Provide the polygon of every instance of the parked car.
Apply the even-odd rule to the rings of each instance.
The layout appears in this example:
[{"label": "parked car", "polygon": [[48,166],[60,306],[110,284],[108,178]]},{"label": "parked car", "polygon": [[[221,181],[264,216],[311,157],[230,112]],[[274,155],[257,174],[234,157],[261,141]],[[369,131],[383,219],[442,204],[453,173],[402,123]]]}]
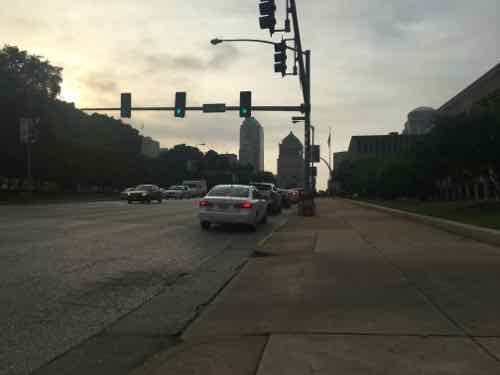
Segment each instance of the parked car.
[{"label": "parked car", "polygon": [[269,206],[268,208],[270,213],[281,213],[282,209],[282,201],[281,196],[278,191],[276,187],[273,183],[251,182],[249,186],[253,186],[263,195],[264,195],[269,202]]},{"label": "parked car", "polygon": [[191,190],[186,186],[182,185],[175,185],[166,190],[164,196],[165,199],[182,199],[191,198],[192,194]]},{"label": "parked car", "polygon": [[151,201],[157,201],[161,204],[163,199],[161,190],[158,186],[149,184],[144,184],[136,187],[135,189],[128,192],[128,198],[127,196],[128,203],[133,203],[131,202],[137,201],[145,203],[151,203]]},{"label": "parked car", "polygon": [[193,197],[202,197],[206,195],[208,190],[207,189],[207,182],[204,180],[185,180],[187,181],[183,181],[182,185],[187,186],[190,190],[192,194]]},{"label": "parked car", "polygon": [[128,188],[127,188],[120,193],[120,199],[123,200],[127,200],[128,198],[129,192],[133,191],[136,188],[134,187],[130,187]]},{"label": "parked car", "polygon": [[289,198],[290,193],[289,190],[285,189],[277,189],[279,194],[281,195],[282,208],[288,209],[289,208],[290,208],[292,203],[290,197]]},{"label": "parked car", "polygon": [[216,185],[199,203],[199,218],[202,229],[206,230],[210,229],[211,224],[248,224],[252,230],[256,230],[258,223],[267,223],[267,218],[268,200],[257,189],[251,186],[243,185]]}]

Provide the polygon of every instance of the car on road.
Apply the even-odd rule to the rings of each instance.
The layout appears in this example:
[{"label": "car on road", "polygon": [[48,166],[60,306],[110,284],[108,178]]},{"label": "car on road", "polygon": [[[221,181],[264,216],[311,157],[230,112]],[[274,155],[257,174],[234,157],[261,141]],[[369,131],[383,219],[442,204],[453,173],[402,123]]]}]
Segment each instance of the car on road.
[{"label": "car on road", "polygon": [[202,229],[209,230],[212,224],[247,224],[254,232],[258,224],[267,222],[268,200],[255,187],[244,185],[217,185],[211,189],[209,193],[199,201],[199,218]]},{"label": "car on road", "polygon": [[192,193],[188,186],[180,185],[174,185],[176,186],[172,186],[165,191],[164,196],[165,199],[185,199],[190,198],[192,197]]},{"label": "car on road", "polygon": [[265,196],[269,203],[268,209],[270,213],[279,214],[282,210],[282,200],[281,196],[276,187],[274,183],[254,182],[250,182],[250,186],[255,187],[261,194]]},{"label": "car on road", "polygon": [[129,204],[135,201],[146,203],[150,203],[154,201],[161,203],[163,198],[161,189],[158,186],[150,184],[144,184],[138,186],[132,190],[128,192],[127,200]]},{"label": "car on road", "polygon": [[207,189],[207,182],[204,180],[187,180],[182,182],[182,185],[188,187],[192,193],[193,198],[194,197],[202,197],[206,195],[208,190]]},{"label": "car on road", "polygon": [[128,188],[127,188],[120,193],[120,199],[123,200],[127,200],[128,198],[129,192],[133,191],[136,188],[134,187],[130,187]]}]

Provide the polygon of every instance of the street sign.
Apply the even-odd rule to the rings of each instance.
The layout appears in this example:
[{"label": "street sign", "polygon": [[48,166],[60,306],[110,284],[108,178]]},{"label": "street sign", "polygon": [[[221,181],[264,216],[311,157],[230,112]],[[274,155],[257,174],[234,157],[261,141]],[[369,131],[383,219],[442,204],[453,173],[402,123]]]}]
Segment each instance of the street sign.
[{"label": "street sign", "polygon": [[20,142],[25,144],[29,144],[36,143],[38,136],[38,128],[39,118],[20,118]]},{"label": "street sign", "polygon": [[24,118],[20,118],[20,142],[23,143],[27,143],[29,142],[30,134],[30,127],[31,119]]},{"label": "street sign", "polygon": [[226,104],[224,103],[216,103],[214,104],[204,104],[203,107],[203,112],[206,113],[219,113],[226,112]]}]

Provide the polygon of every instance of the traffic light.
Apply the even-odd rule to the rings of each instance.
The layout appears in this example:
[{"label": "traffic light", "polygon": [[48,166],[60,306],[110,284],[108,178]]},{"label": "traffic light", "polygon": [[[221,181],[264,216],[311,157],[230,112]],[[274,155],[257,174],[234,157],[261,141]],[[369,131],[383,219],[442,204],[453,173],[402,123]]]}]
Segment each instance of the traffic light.
[{"label": "traffic light", "polygon": [[121,96],[121,118],[131,118],[131,109],[132,105],[131,100],[131,93],[122,93]]},{"label": "traffic light", "polygon": [[282,41],[274,44],[275,48],[274,61],[275,59],[275,72],[277,73],[281,73],[283,77],[284,76],[286,75],[287,69],[286,60],[287,62],[287,48],[286,41]]},{"label": "traffic light", "polygon": [[183,118],[185,117],[186,109],[186,92],[176,92],[175,99],[175,117]]},{"label": "traffic light", "polygon": [[276,8],[275,0],[261,0],[259,6],[260,12],[260,16],[259,20],[261,29],[269,29],[271,36],[275,32],[276,20],[275,16]]},{"label": "traffic light", "polygon": [[251,117],[252,105],[252,95],[251,91],[243,91],[241,92],[240,93],[240,117],[242,118],[246,118]]},{"label": "traffic light", "polygon": [[311,161],[314,163],[319,163],[320,161],[320,146],[318,145],[312,145],[312,156]]}]

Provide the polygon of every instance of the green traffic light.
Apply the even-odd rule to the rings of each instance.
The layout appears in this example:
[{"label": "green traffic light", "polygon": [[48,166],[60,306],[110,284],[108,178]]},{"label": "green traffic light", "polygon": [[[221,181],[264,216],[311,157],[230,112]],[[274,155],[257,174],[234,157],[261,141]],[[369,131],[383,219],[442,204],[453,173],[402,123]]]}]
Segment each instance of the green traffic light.
[{"label": "green traffic light", "polygon": [[181,114],[182,111],[179,107],[178,109],[177,107],[176,112],[178,115]]},{"label": "green traffic light", "polygon": [[241,108],[241,113],[242,115],[246,115],[248,111],[247,110],[246,108]]}]

